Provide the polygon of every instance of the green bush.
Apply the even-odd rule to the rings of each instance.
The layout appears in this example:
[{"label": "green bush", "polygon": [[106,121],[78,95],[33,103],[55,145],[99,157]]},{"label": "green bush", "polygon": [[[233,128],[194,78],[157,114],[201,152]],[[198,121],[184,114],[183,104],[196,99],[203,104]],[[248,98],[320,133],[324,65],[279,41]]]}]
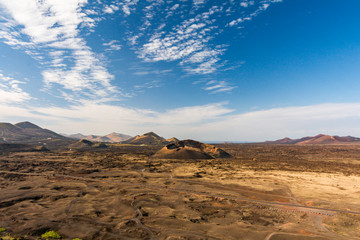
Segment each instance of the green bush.
[{"label": "green bush", "polygon": [[6,231],[5,228],[0,228],[0,233]]},{"label": "green bush", "polygon": [[72,239],[75,240],[81,240],[83,239],[77,238]]},{"label": "green bush", "polygon": [[53,231],[49,231],[41,235],[42,238],[48,238],[57,239],[61,239],[61,237],[57,232]]}]

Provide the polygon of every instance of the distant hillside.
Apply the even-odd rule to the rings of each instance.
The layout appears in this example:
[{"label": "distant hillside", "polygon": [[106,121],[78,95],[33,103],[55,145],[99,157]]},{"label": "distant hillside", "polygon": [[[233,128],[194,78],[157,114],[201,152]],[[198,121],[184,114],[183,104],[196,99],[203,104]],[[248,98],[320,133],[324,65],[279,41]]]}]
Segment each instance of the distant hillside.
[{"label": "distant hillside", "polygon": [[7,123],[0,123],[0,141],[7,143],[22,143],[34,141],[48,140],[59,139],[63,140],[67,138],[54,132],[47,129],[44,129],[32,123],[28,122],[21,122],[14,125]]},{"label": "distant hillside", "polygon": [[127,140],[131,138],[131,136],[125,134],[117,133],[114,132],[104,136],[92,135],[87,135],[87,136],[80,133],[70,135],[64,134],[63,135],[70,138],[79,140],[82,139],[98,142],[114,142],[112,143],[121,142]]},{"label": "distant hillside", "polygon": [[[8,144],[24,144],[31,145],[34,149],[38,146],[46,146],[47,149],[56,149],[63,148],[72,143],[76,141],[75,140],[68,138],[47,129],[44,129],[32,123],[28,122],[21,122],[16,124],[6,123],[0,123],[0,143]],[[10,145],[15,146],[17,145]]]},{"label": "distant hillside", "polygon": [[149,132],[140,136],[138,135],[134,137],[122,142],[123,143],[139,145],[145,144],[143,145],[165,145],[169,143],[165,138],[161,137],[153,132]]},{"label": "distant hillside", "polygon": [[313,137],[304,137],[299,139],[295,139],[285,138],[274,141],[268,141],[264,143],[271,144],[294,144],[298,145],[317,144],[339,144],[360,143],[360,138],[358,138],[350,136],[341,137],[337,136],[333,136],[321,134],[318,135]]}]

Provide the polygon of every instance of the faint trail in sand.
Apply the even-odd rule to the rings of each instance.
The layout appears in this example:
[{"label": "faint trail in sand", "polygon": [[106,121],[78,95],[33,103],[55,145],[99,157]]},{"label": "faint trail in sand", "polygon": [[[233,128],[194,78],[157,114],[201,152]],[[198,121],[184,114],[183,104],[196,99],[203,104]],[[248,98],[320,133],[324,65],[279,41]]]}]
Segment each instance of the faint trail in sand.
[{"label": "faint trail in sand", "polygon": [[137,202],[136,198],[139,196],[143,196],[145,194],[139,194],[134,196],[132,201],[131,204],[132,208],[134,209],[136,214],[135,218],[132,218],[131,221],[134,221],[137,225],[140,228],[144,230],[148,233],[150,240],[156,239],[154,236],[154,235],[150,228],[143,224],[142,221],[143,216],[142,212],[141,212],[139,207],[137,207]]},{"label": "faint trail in sand", "polygon": [[[274,232],[270,233],[270,234],[266,236],[264,240],[271,240],[271,236],[272,237],[275,235],[283,235],[298,236],[305,236],[302,234],[293,233],[279,232]],[[313,238],[317,238],[322,237],[317,235],[315,236],[307,236],[305,237]]]}]

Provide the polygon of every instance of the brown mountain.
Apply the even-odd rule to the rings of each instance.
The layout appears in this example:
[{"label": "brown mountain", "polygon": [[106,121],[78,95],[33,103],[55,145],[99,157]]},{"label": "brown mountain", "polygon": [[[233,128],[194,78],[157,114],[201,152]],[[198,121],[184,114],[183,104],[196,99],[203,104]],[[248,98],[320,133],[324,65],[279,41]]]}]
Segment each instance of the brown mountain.
[{"label": "brown mountain", "polygon": [[44,129],[32,123],[28,122],[21,122],[14,125],[7,123],[0,123],[0,138],[1,142],[12,143],[22,142],[22,143],[35,141],[50,140],[59,139],[63,140],[67,138],[54,132],[47,129]]},{"label": "brown mountain", "polygon": [[224,158],[228,158],[232,156],[220,148],[207,144],[192,140],[182,140],[184,141],[179,141],[167,145],[161,149],[152,156],[153,158],[168,159],[205,159]]},{"label": "brown mountain", "polygon": [[121,143],[140,145],[164,145],[169,143],[165,138],[161,137],[153,132],[149,132],[140,136],[138,135],[134,137],[124,141]]},{"label": "brown mountain", "polygon": [[273,144],[295,144],[299,145],[314,144],[339,144],[360,143],[360,138],[358,138],[350,136],[341,137],[337,136],[333,136],[321,134],[320,134],[313,137],[306,137],[298,139],[293,139],[287,138],[281,139],[274,141],[268,141],[264,143]]}]

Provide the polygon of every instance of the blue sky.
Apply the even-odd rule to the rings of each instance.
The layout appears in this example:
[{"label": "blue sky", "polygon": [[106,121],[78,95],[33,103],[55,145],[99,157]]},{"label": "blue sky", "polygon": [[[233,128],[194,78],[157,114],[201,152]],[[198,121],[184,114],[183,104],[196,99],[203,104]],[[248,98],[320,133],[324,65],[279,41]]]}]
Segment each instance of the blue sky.
[{"label": "blue sky", "polygon": [[343,1],[307,0],[229,0],[221,1],[199,0],[146,0],[62,0],[0,0],[0,121],[13,122],[28,120],[56,131],[65,133],[106,134],[114,131],[134,135],[152,130],[165,137],[190,138],[207,141],[258,141],[288,137],[299,137],[321,133],[337,135],[351,135],[360,136],[359,66],[360,58],[359,2],[354,0]]}]

